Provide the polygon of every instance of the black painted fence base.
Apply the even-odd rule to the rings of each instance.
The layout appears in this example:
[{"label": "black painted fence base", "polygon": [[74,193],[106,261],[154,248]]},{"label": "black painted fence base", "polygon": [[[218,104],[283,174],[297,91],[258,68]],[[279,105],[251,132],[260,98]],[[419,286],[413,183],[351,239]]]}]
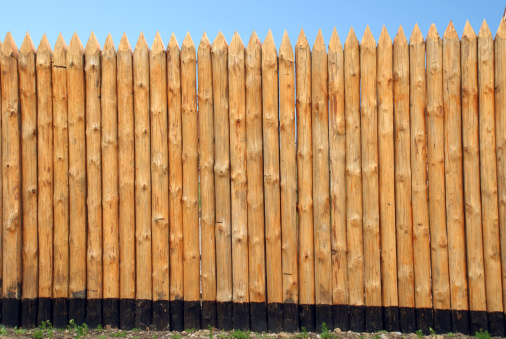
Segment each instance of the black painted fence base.
[{"label": "black painted fence base", "polygon": [[372,307],[349,305],[300,305],[292,303],[234,303],[230,302],[167,300],[159,301],[124,299],[41,298],[31,299],[0,298],[0,322],[7,327],[20,327],[29,329],[41,325],[43,321],[50,321],[55,328],[66,328],[71,319],[78,325],[85,323],[91,328],[102,326],[130,330],[136,327],[142,329],[181,331],[191,328],[199,329],[211,327],[226,330],[250,330],[254,332],[295,332],[304,330],[308,332],[322,332],[324,322],[328,330],[339,329],[344,332],[348,331],[373,333],[382,330],[389,332],[413,333],[421,329],[424,334],[431,334],[432,329],[436,334],[457,333],[472,335],[480,331],[488,331],[492,336],[505,337],[505,314],[501,312],[443,310],[439,309],[394,307]]}]

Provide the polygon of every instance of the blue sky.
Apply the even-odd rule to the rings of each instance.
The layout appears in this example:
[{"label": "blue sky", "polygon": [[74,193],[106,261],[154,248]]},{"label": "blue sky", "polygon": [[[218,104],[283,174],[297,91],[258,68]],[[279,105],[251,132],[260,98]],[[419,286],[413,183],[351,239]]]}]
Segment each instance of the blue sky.
[{"label": "blue sky", "polygon": [[478,34],[482,21],[486,19],[494,35],[505,7],[506,1],[491,0],[410,0],[400,1],[378,0],[374,1],[334,0],[278,1],[274,0],[196,1],[189,0],[169,1],[138,1],[76,0],[44,1],[38,0],[16,1],[0,0],[0,9],[2,16],[0,23],[0,41],[4,40],[5,34],[10,30],[19,48],[27,30],[37,47],[44,31],[53,47],[60,31],[68,45],[72,35],[76,30],[84,46],[93,30],[102,46],[109,31],[117,47],[123,32],[127,33],[130,42],[133,47],[142,30],[150,46],[158,29],[165,45],[174,31],[180,44],[189,30],[196,46],[205,30],[211,42],[221,29],[229,43],[236,30],[246,45],[254,29],[262,41],[271,28],[278,48],[285,28],[293,45],[296,41],[302,27],[311,45],[321,27],[326,44],[335,26],[343,43],[352,25],[360,41],[367,23],[377,40],[384,24],[393,40],[400,24],[409,37],[416,22],[425,36],[431,23],[435,23],[441,36],[451,19],[460,36],[467,19]]}]

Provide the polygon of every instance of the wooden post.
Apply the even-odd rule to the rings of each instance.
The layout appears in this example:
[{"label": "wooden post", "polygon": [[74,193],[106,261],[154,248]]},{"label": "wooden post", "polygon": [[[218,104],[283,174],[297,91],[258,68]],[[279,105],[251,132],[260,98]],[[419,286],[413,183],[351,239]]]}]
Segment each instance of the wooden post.
[{"label": "wooden post", "polygon": [[239,34],[235,32],[229,47],[228,61],[229,69],[229,115],[230,137],[231,193],[232,248],[233,296],[233,323],[235,329],[248,330],[250,321],[249,314],[248,270],[247,231],[248,227],[247,202],[246,151],[246,126],[245,103],[245,49]]},{"label": "wooden post", "polygon": [[349,310],[349,328],[353,331],[361,332],[365,329],[364,310],[364,257],[362,227],[362,184],[361,147],[361,136],[360,127],[361,123],[360,110],[360,86],[359,43],[352,27],[345,42],[344,51],[345,92],[346,146],[346,186],[347,208],[347,230],[348,262]]},{"label": "wooden post", "polygon": [[492,336],[505,336],[502,296],[502,289],[500,253],[500,233],[497,188],[497,168],[494,164],[496,160],[496,136],[494,100],[494,44],[492,34],[486,22],[484,21],[478,35],[477,47],[478,79],[479,113],[479,143],[482,220],[485,280],[486,304],[488,319],[488,330]]},{"label": "wooden post", "polygon": [[[501,20],[499,27],[497,31],[494,44],[495,58],[494,68],[495,86],[495,109],[496,131],[497,169],[497,185],[498,197],[499,219],[499,226],[501,249],[502,275],[503,305],[506,305],[506,92],[506,62],[505,58],[506,54],[506,20]],[[506,307],[503,306],[504,311]]]},{"label": "wooden post", "polygon": [[168,225],[169,223],[168,164],[167,112],[166,55],[164,45],[157,31],[149,55],[149,71],[151,134],[151,158],[152,226],[152,254],[153,298],[153,326],[159,330],[167,330],[169,326],[169,235]]},{"label": "wooden post", "polygon": [[348,282],[347,259],[346,228],[346,185],[345,176],[346,150],[344,104],[344,57],[343,48],[335,27],[328,45],[328,80],[329,102],[329,131],[330,157],[330,184],[331,206],[331,232],[333,296],[333,326],[347,332],[348,326]]},{"label": "wooden post", "polygon": [[332,290],[331,247],[330,216],[329,176],[328,113],[328,57],[321,30],[319,30],[312,50],[312,127],[313,149],[313,179],[314,224],[315,276],[316,326],[317,332],[321,332],[323,322],[333,329],[331,308]]},{"label": "wooden post", "polygon": [[118,132],[119,208],[119,240],[120,270],[119,274],[120,280],[120,302],[119,323],[120,329],[132,329],[135,325],[135,290],[136,282],[135,227],[136,223],[135,212],[135,167],[134,144],[134,124],[133,61],[132,50],[126,34],[123,34],[117,53],[117,86]]},{"label": "wooden post", "polygon": [[283,331],[290,332],[295,332],[299,330],[298,313],[298,287],[297,254],[297,216],[296,207],[297,203],[296,154],[295,115],[295,87],[294,64],[294,52],[287,33],[285,30],[279,51],[279,85],[280,107],[280,177],[281,199],[282,256],[283,286]]},{"label": "wooden post", "polygon": [[395,135],[394,133],[395,149],[394,161],[395,181],[396,236],[397,258],[397,267],[399,314],[400,331],[407,333],[416,331],[414,275],[413,258],[413,228],[411,196],[411,176],[410,129],[410,99],[409,46],[401,25],[393,43],[393,67],[394,117]]},{"label": "wooden post", "polygon": [[37,133],[38,139],[37,143],[38,157],[38,215],[39,273],[37,325],[43,321],[52,320],[53,272],[53,194],[53,115],[51,63],[52,53],[50,45],[45,34],[44,34],[38,47],[36,58],[37,82]]},{"label": "wooden post", "polygon": [[3,325],[10,327],[19,326],[19,320],[21,316],[21,309],[20,305],[22,281],[22,222],[21,197],[19,193],[21,189],[21,123],[18,86],[18,50],[12,35],[8,32],[1,47],[0,64],[1,69],[2,137],[2,166],[3,210],[3,251],[2,255],[3,263],[3,287],[2,319]]},{"label": "wooden post", "polygon": [[231,220],[230,185],[229,135],[228,60],[228,46],[221,31],[213,42],[212,51],[213,96],[214,108],[215,162],[214,168],[215,174],[215,187],[216,227],[215,231],[216,237],[216,268],[217,282],[217,327],[227,330],[233,329],[232,312],[232,260],[231,237]]},{"label": "wooden post", "polygon": [[198,156],[198,140],[196,74],[196,53],[193,41],[188,31],[183,42],[181,52],[181,90],[182,124],[182,161],[183,179],[182,202],[184,253],[184,279],[185,283],[184,292],[184,328],[200,328],[201,313],[200,304],[200,263],[199,240],[199,211]]},{"label": "wooden post", "polygon": [[261,43],[256,33],[253,31],[245,53],[246,110],[247,174],[248,189],[247,193],[248,215],[249,282],[250,313],[251,319],[251,330],[257,332],[267,332],[266,311],[265,261],[264,216],[263,168],[262,111],[261,60]]},{"label": "wooden post", "polygon": [[19,79],[19,95],[21,114],[21,131],[22,199],[22,260],[22,280],[21,325],[26,328],[33,328],[36,324],[37,319],[38,275],[38,260],[37,201],[37,101],[35,56],[36,56],[35,48],[29,34],[27,33],[19,51],[18,61]]},{"label": "wooden post", "polygon": [[102,58],[102,76],[101,101],[103,133],[102,142],[102,154],[103,158],[102,177],[103,190],[102,194],[103,214],[103,279],[104,284],[103,291],[103,318],[104,326],[111,325],[114,329],[119,326],[120,271],[119,266],[119,205],[118,168],[118,122],[117,89],[117,60],[115,47],[110,33],[106,39],[103,49]]},{"label": "wooden post", "polygon": [[435,26],[431,25],[427,38],[427,126],[428,160],[430,219],[432,271],[434,313],[434,328],[437,333],[446,333],[451,331],[451,323],[448,254],[448,245],[445,203],[445,181],[444,176],[445,172],[444,149],[445,145],[444,132],[444,119],[442,69],[442,43]]},{"label": "wooden post", "polygon": [[86,323],[93,328],[102,323],[103,274],[102,256],[103,252],[102,247],[103,236],[102,217],[102,190],[101,125],[101,109],[100,105],[101,87],[101,48],[93,32],[92,32],[85,48],[86,104],[86,150],[87,172],[88,177],[87,188],[88,239],[87,244],[87,294]]},{"label": "wooden post", "polygon": [[452,316],[452,331],[465,334],[469,333],[468,291],[467,284],[466,252],[463,185],[462,168],[462,128],[461,93],[460,42],[452,22],[450,22],[443,38],[443,91],[445,158],[445,178],[447,225],[449,253],[450,285]]},{"label": "wooden post", "polygon": [[361,92],[361,135],[362,157],[362,173],[364,245],[365,292],[366,314],[366,332],[376,332],[382,328],[381,294],[381,272],[379,228],[379,208],[378,173],[377,98],[376,43],[368,26],[367,26],[360,45],[360,70]]},{"label": "wooden post", "polygon": [[134,102],[135,132],[135,204],[136,208],[135,212],[136,226],[135,236],[136,242],[136,327],[146,328],[151,325],[152,311],[152,264],[151,241],[151,186],[150,163],[151,159],[150,128],[149,58],[149,48],[141,31],[134,51],[133,60]]},{"label": "wooden post", "polygon": [[477,39],[476,35],[468,21],[467,21],[463,32],[461,46],[462,101],[462,137],[464,152],[463,156],[464,166],[464,172],[465,224],[467,260],[468,266],[467,277],[469,284],[469,315],[470,333],[474,333],[481,328],[484,330],[488,329],[488,321],[486,315],[486,302],[484,260],[482,224],[482,215],[479,177],[480,171],[478,96]]},{"label": "wooden post", "polygon": [[399,326],[397,282],[396,237],[395,214],[395,177],[394,135],[393,98],[393,52],[392,41],[384,25],[383,27],[377,46],[377,76],[378,98],[378,134],[379,196],[379,215],[381,250],[381,276],[383,315],[383,321],[384,327],[388,332],[399,331]]},{"label": "wooden post", "polygon": [[86,156],[85,123],[85,89],[84,66],[84,49],[76,33],[74,33],[67,51],[67,80],[68,102],[68,127],[69,149],[69,218],[70,222],[69,233],[70,268],[69,295],[69,320],[74,319],[75,323],[81,325],[85,322],[86,296],[87,289],[86,280],[87,265],[86,244],[87,223],[86,206]]},{"label": "wooden post", "polygon": [[170,314],[171,320],[170,329],[178,331],[184,331],[183,300],[184,295],[183,262],[183,243],[182,186],[183,175],[182,162],[182,138],[181,103],[180,49],[176,37],[172,33],[167,49],[167,66],[168,130],[169,181],[169,210],[170,226],[169,243],[170,249],[169,253],[170,281]]},{"label": "wooden post", "polygon": [[52,88],[54,152],[53,156],[54,176],[54,187],[53,196],[54,206],[53,210],[54,220],[54,241],[53,250],[54,264],[53,287],[52,295],[53,299],[53,327],[58,328],[64,328],[69,322],[68,314],[69,300],[69,178],[69,156],[67,88],[67,63],[66,59],[67,47],[62,35],[60,34],[53,49],[52,64]]},{"label": "wooden post", "polygon": [[[214,148],[213,93],[213,81],[211,57],[211,45],[205,32],[198,47],[198,99],[199,157],[201,204],[201,258],[202,308],[202,328],[216,327],[216,258],[215,227]],[[178,132],[180,137],[180,123],[169,123],[170,128],[176,128],[174,136]],[[169,138],[169,157],[171,154],[171,143]],[[168,120],[172,119],[171,113]],[[179,147],[175,142],[174,147]],[[179,157],[181,152],[179,148]]]},{"label": "wooden post", "polygon": [[264,158],[265,222],[266,259],[267,258],[266,266],[267,292],[267,311],[268,331],[279,332],[282,328],[282,276],[281,253],[281,236],[279,162],[279,146],[278,81],[278,62],[277,53],[272,34],[270,29],[262,47],[262,83],[263,127]]},{"label": "wooden post", "polygon": [[314,248],[313,209],[313,191],[312,136],[311,103],[312,94],[311,89],[311,50],[303,30],[301,30],[295,48],[296,76],[296,101],[297,123],[297,169],[298,197],[299,261],[299,306],[300,328],[305,327],[307,331],[315,332],[315,311]]},{"label": "wooden post", "polygon": [[[416,329],[421,329],[425,334],[429,333],[429,328],[433,326],[433,318],[431,288],[431,238],[432,224],[430,230],[427,196],[427,156],[425,115],[426,103],[425,44],[419,28],[416,23],[410,38],[410,66],[409,70],[410,107],[411,158],[411,181],[413,224],[413,242],[414,264]],[[441,156],[440,162],[444,161]],[[437,246],[433,242],[432,246]]]},{"label": "wooden post", "polygon": [[[2,220],[2,225],[0,228],[0,281],[3,277],[3,203],[2,180],[3,182],[2,175],[2,166],[0,166],[0,220]],[[0,132],[1,130],[2,111],[1,104],[2,100],[1,89],[1,74],[0,76]],[[0,300],[3,300],[3,290],[4,290],[3,286],[0,286]],[[2,43],[0,40],[0,59],[1,57],[1,53]],[[2,144],[1,139],[2,139],[0,135],[0,149],[1,151]],[[0,309],[0,320],[1,322],[2,311]]]}]

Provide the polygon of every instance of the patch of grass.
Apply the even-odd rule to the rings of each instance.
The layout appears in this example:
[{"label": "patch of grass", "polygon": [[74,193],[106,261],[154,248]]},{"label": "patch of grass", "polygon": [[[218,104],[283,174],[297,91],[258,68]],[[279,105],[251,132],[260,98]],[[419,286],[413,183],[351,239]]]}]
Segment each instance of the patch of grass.
[{"label": "patch of grass", "polygon": [[324,321],[322,324],[322,328],[321,339],[337,339],[336,335],[335,335],[331,332],[329,330],[326,323]]},{"label": "patch of grass", "polygon": [[96,329],[98,332],[102,332],[103,330],[103,328],[101,324],[98,324]]},{"label": "patch of grass", "polygon": [[7,330],[4,325],[0,325],[0,335],[7,335]]},{"label": "patch of grass", "polygon": [[157,339],[157,334],[154,334],[153,337],[153,339]]},{"label": "patch of grass", "polygon": [[307,332],[306,327],[302,326],[304,327],[301,327],[301,331],[303,331],[296,336],[300,339],[308,339],[308,335]]},{"label": "patch of grass", "polygon": [[181,339],[182,338],[181,334],[177,334],[179,333],[175,334],[170,338],[175,339]]},{"label": "patch of grass", "polygon": [[238,339],[249,339],[250,337],[250,333],[249,331],[235,330],[230,335],[231,338]]},{"label": "patch of grass", "polygon": [[487,331],[479,330],[481,331],[476,331],[475,334],[476,338],[481,339],[490,339],[491,337],[489,332]]},{"label": "patch of grass", "polygon": [[429,327],[430,334],[434,336],[436,335],[436,334],[435,330],[431,327]]},{"label": "patch of grass", "polygon": [[193,328],[187,329],[184,331],[187,332],[189,334],[194,334],[192,333],[196,332],[196,328],[194,326]]},{"label": "patch of grass", "polygon": [[213,339],[213,327],[209,324],[208,323],[209,335],[209,339]]},{"label": "patch of grass", "polygon": [[34,330],[33,330],[31,334],[31,337],[35,339],[40,339],[44,338],[44,331],[42,329],[38,328]]},{"label": "patch of grass", "polygon": [[100,339],[107,339],[107,336],[103,335],[101,335],[97,338]]},{"label": "patch of grass", "polygon": [[450,332],[450,333],[447,334],[448,337],[455,337],[455,333]]},{"label": "patch of grass", "polygon": [[[27,333],[28,331],[25,329],[18,328],[17,325],[14,329],[14,333],[17,335],[22,335]],[[8,333],[4,333],[5,336]],[[0,334],[2,334],[1,332]]]},{"label": "patch of grass", "polygon": [[380,336],[379,335],[375,335],[371,338],[374,339],[380,339]]},{"label": "patch of grass", "polygon": [[423,337],[423,333],[421,329],[420,329],[416,331],[415,330],[415,334],[416,334],[418,339],[424,338]]},{"label": "patch of grass", "polygon": [[138,328],[134,328],[130,331],[134,332],[138,332],[142,329]]},{"label": "patch of grass", "polygon": [[119,331],[109,334],[113,337],[126,337],[127,333],[125,330],[125,332],[120,330],[121,331]]}]

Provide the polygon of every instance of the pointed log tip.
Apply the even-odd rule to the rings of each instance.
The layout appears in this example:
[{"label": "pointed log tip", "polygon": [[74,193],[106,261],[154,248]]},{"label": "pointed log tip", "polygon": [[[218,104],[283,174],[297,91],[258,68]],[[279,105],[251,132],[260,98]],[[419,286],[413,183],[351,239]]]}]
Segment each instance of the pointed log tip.
[{"label": "pointed log tip", "polygon": [[65,50],[67,49],[67,46],[65,41],[61,33],[60,33],[56,41],[54,48],[55,51],[58,50],[62,49]]},{"label": "pointed log tip", "polygon": [[335,27],[334,27],[329,43],[329,51],[331,50],[335,51],[340,50],[342,50],[342,45],[339,36]]},{"label": "pointed log tip", "polygon": [[141,32],[137,41],[135,49],[149,49],[147,42],[143,33],[144,32]]},{"label": "pointed log tip", "polygon": [[111,34],[109,33],[104,44],[103,49],[105,51],[115,51],[115,48],[113,40]]},{"label": "pointed log tip", "polygon": [[497,36],[502,37],[500,38],[505,38],[506,36],[506,20],[502,19],[501,19],[496,35]]},{"label": "pointed log tip", "polygon": [[472,27],[469,22],[470,21],[466,21],[462,36],[462,41],[467,40],[472,40],[476,39],[476,35]]},{"label": "pointed log tip", "polygon": [[119,50],[123,51],[127,51],[132,52],[132,49],[130,43],[126,34],[126,32],[125,31],[120,41],[120,43],[118,47],[118,52]]},{"label": "pointed log tip", "polygon": [[[396,35],[394,38],[394,44],[405,44],[407,43],[407,39],[404,32],[402,25],[400,25]],[[421,37],[421,34],[420,35]]]},{"label": "pointed log tip", "polygon": [[7,32],[7,33],[1,48],[2,53],[6,56],[13,56],[17,58],[18,56],[18,49],[12,36],[10,32]]},{"label": "pointed log tip", "polygon": [[28,32],[27,32],[22,43],[20,48],[19,51],[20,54],[25,55],[32,53],[34,53],[36,50],[32,40]]},{"label": "pointed log tip", "polygon": [[[487,20],[483,20],[483,22],[480,28],[478,35],[481,39],[491,37],[492,35],[492,34],[486,21]],[[474,31],[473,32],[474,34]]]},{"label": "pointed log tip", "polygon": [[439,34],[436,27],[434,23],[432,23],[430,27],[427,35],[427,39],[435,40],[439,40],[440,38]]},{"label": "pointed log tip", "polygon": [[378,46],[381,45],[385,46],[386,48],[389,44],[390,46],[392,45],[392,41],[390,36],[385,26],[383,26],[378,42]]},{"label": "pointed log tip", "polygon": [[190,32],[188,31],[183,41],[183,46],[188,46],[186,47],[194,46],[194,45]]},{"label": "pointed log tip", "polygon": [[351,27],[349,31],[348,35],[345,42],[345,47],[350,44],[358,44],[358,40],[354,31],[353,27]]},{"label": "pointed log tip", "polygon": [[213,42],[213,47],[214,49],[219,48],[227,48],[228,46],[228,45],[224,36],[222,32],[220,30],[214,41]]},{"label": "pointed log tip", "polygon": [[156,55],[164,52],[164,45],[160,35],[158,31],[157,32],[153,41],[151,49],[151,53]]},{"label": "pointed log tip", "polygon": [[84,48],[77,34],[77,32],[75,32],[71,39],[71,40],[68,47],[68,52],[71,54],[79,53],[84,54]]},{"label": "pointed log tip", "polygon": [[450,21],[443,36],[444,39],[452,39],[459,38],[458,34],[454,26],[452,21]]},{"label": "pointed log tip", "polygon": [[264,48],[267,48],[272,49],[272,48],[276,49],[274,39],[272,34],[272,30],[271,32],[270,28],[265,39],[263,43]]},{"label": "pointed log tip", "polygon": [[44,33],[39,44],[37,48],[37,53],[52,53],[51,47],[47,38],[46,34]]},{"label": "pointed log tip", "polygon": [[242,52],[240,51],[244,51],[244,45],[240,36],[236,30],[233,36],[229,47],[229,50],[232,54],[232,52],[236,54]]},{"label": "pointed log tip", "polygon": [[418,24],[415,24],[409,40],[410,42],[410,44],[415,44],[422,43],[424,39]]},{"label": "pointed log tip", "polygon": [[376,42],[370,29],[368,25],[367,25],[362,38],[361,45],[367,46],[369,47],[376,46]]},{"label": "pointed log tip", "polygon": [[262,45],[262,44],[255,30],[254,29],[250,37],[246,50],[249,51],[256,50],[260,50]]},{"label": "pointed log tip", "polygon": [[179,49],[179,44],[177,39],[174,33],[172,33],[168,45],[167,49],[175,49],[173,48]]},{"label": "pointed log tip", "polygon": [[207,47],[211,45],[207,35],[206,32],[204,32],[201,38],[201,40],[199,44],[199,48],[202,47]]},{"label": "pointed log tip", "polygon": [[93,31],[92,31],[86,45],[86,47],[85,49],[87,54],[93,54],[98,51],[101,51],[101,47]]},{"label": "pointed log tip", "polygon": [[294,60],[294,55],[293,48],[286,30],[285,30],[281,43],[279,51],[280,57],[281,58],[286,59],[292,61]]},{"label": "pointed log tip", "polygon": [[324,39],[322,34],[321,29],[319,29],[315,41],[313,45],[313,50],[321,50],[325,49],[325,44]]},{"label": "pointed log tip", "polygon": [[304,47],[309,45],[308,44],[307,38],[303,29],[300,30],[302,31],[300,31],[296,45],[300,47]]}]

